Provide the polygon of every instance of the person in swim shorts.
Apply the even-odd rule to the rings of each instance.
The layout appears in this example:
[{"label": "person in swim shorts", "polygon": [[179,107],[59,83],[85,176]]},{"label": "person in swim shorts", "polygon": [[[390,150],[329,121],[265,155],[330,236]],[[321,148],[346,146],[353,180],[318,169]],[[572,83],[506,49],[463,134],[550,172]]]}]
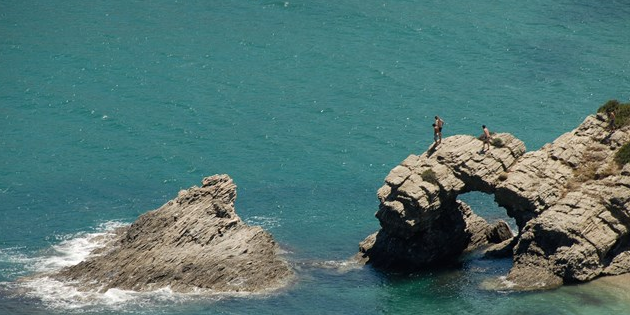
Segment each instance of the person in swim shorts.
[{"label": "person in swim shorts", "polygon": [[441,140],[439,128],[435,123],[433,125],[432,123],[434,134],[434,145],[440,144],[441,142]]},{"label": "person in swim shorts", "polygon": [[612,110],[608,113],[609,121],[609,128],[611,132],[615,130],[616,129],[615,122],[615,118],[616,118],[614,110]]},{"label": "person in swim shorts", "polygon": [[442,137],[442,130],[444,122],[439,116],[435,116],[435,125],[437,126],[438,130],[439,143],[441,143]]},{"label": "person in swim shorts", "polygon": [[485,151],[486,144],[488,148],[489,151],[490,147],[490,143],[491,137],[490,133],[488,129],[485,125],[482,125],[483,135],[483,144],[482,151]]}]

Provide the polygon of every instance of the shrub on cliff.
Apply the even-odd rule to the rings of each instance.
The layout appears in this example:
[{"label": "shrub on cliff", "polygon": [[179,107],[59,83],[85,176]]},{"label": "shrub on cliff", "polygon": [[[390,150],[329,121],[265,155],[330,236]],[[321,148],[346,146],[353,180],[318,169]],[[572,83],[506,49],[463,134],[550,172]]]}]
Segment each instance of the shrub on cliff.
[{"label": "shrub on cliff", "polygon": [[617,109],[621,104],[618,100],[614,99],[608,101],[600,107],[597,111],[599,113],[604,113],[611,110],[617,110]]},{"label": "shrub on cliff", "polygon": [[615,155],[615,161],[621,166],[622,166],[630,162],[630,143],[625,143],[627,144],[623,145]]},{"label": "shrub on cliff", "polygon": [[604,114],[612,110],[614,111],[616,116],[615,123],[618,128],[626,125],[630,125],[630,103],[623,104],[616,100],[609,100],[596,111]]},{"label": "shrub on cliff", "polygon": [[424,181],[428,182],[437,186],[439,184],[436,173],[431,169],[427,169],[421,173],[421,177]]},{"label": "shrub on cliff", "polygon": [[504,147],[505,143],[504,145],[503,139],[499,138],[493,138],[491,142],[492,145],[498,148],[500,148]]},{"label": "shrub on cliff", "polygon": [[[484,141],[485,137],[485,134],[481,133],[477,138],[478,140],[483,141]],[[493,139],[496,134],[496,133],[491,131],[490,134]]]}]

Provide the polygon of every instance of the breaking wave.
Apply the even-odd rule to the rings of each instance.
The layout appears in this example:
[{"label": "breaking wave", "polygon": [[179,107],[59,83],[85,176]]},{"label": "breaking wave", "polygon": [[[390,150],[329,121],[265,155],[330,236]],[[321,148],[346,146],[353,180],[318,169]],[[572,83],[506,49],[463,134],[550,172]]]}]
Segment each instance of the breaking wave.
[{"label": "breaking wave", "polygon": [[24,254],[24,248],[12,248],[0,249],[0,262],[10,265],[15,271],[11,273],[4,271],[18,280],[9,282],[0,282],[0,295],[15,299],[30,299],[40,302],[46,308],[57,311],[76,313],[110,311],[118,313],[144,313],[192,300],[216,301],[226,297],[245,296],[253,295],[249,293],[218,293],[206,290],[200,290],[189,293],[182,293],[174,292],[168,287],[148,292],[140,292],[113,288],[105,290],[93,290],[85,291],[78,289],[77,282],[65,282],[46,276],[65,267],[75,265],[84,260],[95,250],[104,247],[110,241],[114,239],[116,229],[127,226],[126,222],[110,221],[99,225],[92,234],[84,232],[66,235],[58,235],[53,238],[60,243],[50,247],[31,256]]}]

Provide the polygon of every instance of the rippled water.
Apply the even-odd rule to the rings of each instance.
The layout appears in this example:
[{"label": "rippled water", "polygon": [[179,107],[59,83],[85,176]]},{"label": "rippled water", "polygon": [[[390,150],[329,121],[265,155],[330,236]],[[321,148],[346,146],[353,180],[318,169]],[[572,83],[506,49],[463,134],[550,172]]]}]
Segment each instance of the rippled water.
[{"label": "rippled water", "polygon": [[[572,129],[609,98],[628,102],[630,81],[630,2],[625,0],[596,3],[581,0],[558,2],[478,1],[472,4],[452,1],[229,1],[215,2],[193,1],[0,1],[0,263],[0,314],[98,313],[185,314],[297,313],[416,314],[594,314],[623,313],[630,305],[623,280],[607,280],[540,293],[508,293],[482,289],[485,280],[506,274],[510,260],[489,261],[470,256],[459,270],[430,271],[409,276],[387,274],[347,264],[362,239],[378,229],[376,193],[388,171],[410,154],[422,153],[432,142],[432,117],[439,114],[446,122],[444,134],[479,134],[484,123],[493,131],[514,133],[531,151]],[[148,294],[111,290],[105,294],[87,294],[59,289],[62,284],[15,282],[22,277],[77,261],[94,244],[92,236],[117,225],[131,223],[139,214],[157,208],[182,189],[199,184],[203,177],[217,173],[229,173],[238,185],[237,212],[246,222],[266,227],[282,245],[298,274],[298,282],[281,292],[263,296],[194,296],[174,294],[167,289]],[[491,196],[473,194],[462,197],[487,219],[505,218],[505,212],[494,204]]]}]

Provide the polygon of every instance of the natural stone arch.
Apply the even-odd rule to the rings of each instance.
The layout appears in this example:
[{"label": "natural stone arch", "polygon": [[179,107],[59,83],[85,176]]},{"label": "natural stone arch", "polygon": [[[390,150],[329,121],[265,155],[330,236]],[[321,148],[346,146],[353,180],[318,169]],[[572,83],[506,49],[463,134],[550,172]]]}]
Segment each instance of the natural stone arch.
[{"label": "natural stone arch", "polygon": [[464,252],[492,242],[500,242],[512,236],[505,221],[492,226],[472,211],[468,205],[458,199],[458,195],[473,191],[478,191],[492,194],[509,169],[525,152],[525,147],[522,141],[509,134],[497,134],[494,139],[500,139],[501,147],[495,146],[485,152],[480,152],[483,142],[471,136],[460,135],[443,139],[442,143],[421,155],[410,155],[385,178],[385,185],[378,190],[380,205],[376,215],[380,222],[381,230],[367,238],[360,246],[362,258],[377,266],[398,269],[415,269],[430,265],[440,265],[455,261]]},{"label": "natural stone arch", "polygon": [[608,129],[607,118],[601,114],[589,116],[575,129],[562,135],[551,143],[547,144],[537,151],[526,153],[511,169],[510,176],[497,187],[496,199],[501,204],[506,204],[510,213],[523,222],[514,251],[514,264],[506,279],[513,284],[513,289],[532,290],[551,288],[567,283],[588,281],[600,276],[630,273],[630,163],[620,169],[613,161],[615,154],[622,145],[630,142],[630,129],[627,125],[611,133]]},{"label": "natural stone arch", "polygon": [[457,195],[457,199],[469,205],[476,215],[480,216],[488,222],[491,223],[498,220],[503,220],[509,225],[510,229],[513,233],[517,233],[519,229],[516,223],[516,220],[508,215],[508,210],[497,203],[495,194],[490,194],[478,191],[473,191]]},{"label": "natural stone arch", "polygon": [[[630,164],[620,167],[614,162],[614,157],[619,148],[630,142],[630,126],[623,126],[611,133],[604,114],[588,116],[581,125],[538,150],[526,153],[523,143],[509,135],[497,135],[505,145],[501,148],[494,147],[484,155],[477,154],[482,142],[467,136],[457,136],[444,139],[442,145],[419,156],[412,155],[391,171],[378,194],[381,204],[376,215],[381,224],[381,230],[365,239],[360,245],[360,258],[379,267],[404,267],[415,269],[455,260],[465,251],[479,245],[493,228],[480,223],[476,216],[465,205],[452,201],[461,193],[477,190],[494,194],[498,204],[506,209],[508,216],[515,218],[520,233],[502,251],[494,247],[492,253],[513,255],[513,265],[507,276],[511,290],[533,290],[553,288],[566,283],[588,281],[600,276],[630,273]],[[430,169],[434,173],[436,181],[422,179],[422,174]]]}]

